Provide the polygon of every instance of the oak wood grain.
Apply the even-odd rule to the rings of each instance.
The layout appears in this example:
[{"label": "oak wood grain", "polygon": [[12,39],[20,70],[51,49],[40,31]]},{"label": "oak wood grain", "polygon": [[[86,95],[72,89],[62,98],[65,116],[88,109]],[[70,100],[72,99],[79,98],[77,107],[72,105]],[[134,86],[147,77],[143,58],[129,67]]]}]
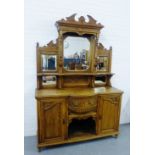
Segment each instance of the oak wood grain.
[{"label": "oak wood grain", "polygon": [[[72,15],[57,21],[56,25],[58,32],[58,37],[55,42],[51,41],[46,45],[41,47],[37,42],[36,51],[36,59],[37,63],[36,68],[37,87],[35,91],[35,96],[37,103],[37,118],[38,128],[37,132],[38,136],[38,148],[57,145],[89,140],[109,136],[115,136],[119,134],[119,126],[120,116],[121,102],[123,91],[116,88],[112,87],[111,80],[112,76],[115,74],[111,72],[112,56],[112,47],[106,49],[99,41],[99,36],[101,30],[104,26],[96,21],[91,15],[87,15],[88,21],[82,16],[75,20],[76,13]],[[83,37],[87,37],[90,43],[90,67],[86,70],[68,70],[64,69],[64,48],[63,44],[65,37],[70,34],[73,34],[77,36]],[[56,56],[56,70],[42,70],[42,55],[52,55]],[[88,129],[92,127],[88,122],[93,122],[93,133],[88,130],[83,131],[82,128],[75,126],[79,131],[73,134],[74,133],[69,132],[70,126],[79,124],[76,122],[83,122],[88,124]],[[107,61],[106,66],[106,70],[97,70],[98,61],[98,57],[102,57],[106,57]],[[56,83],[52,85],[47,85],[50,83],[43,84],[43,76],[48,76],[51,80],[50,76],[55,76]],[[96,78],[98,78],[103,82],[101,84],[95,82]]]}]

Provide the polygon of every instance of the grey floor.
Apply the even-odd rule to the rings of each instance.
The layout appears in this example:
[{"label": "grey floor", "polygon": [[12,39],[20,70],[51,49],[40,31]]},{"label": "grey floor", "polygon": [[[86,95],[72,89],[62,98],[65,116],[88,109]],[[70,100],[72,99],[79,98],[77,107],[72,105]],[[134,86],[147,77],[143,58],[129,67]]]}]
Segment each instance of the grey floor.
[{"label": "grey floor", "polygon": [[94,140],[83,142],[58,146],[44,149],[40,152],[39,153],[36,147],[36,138],[35,136],[27,137],[24,138],[24,155],[130,155],[130,124],[120,125],[120,135],[116,138],[111,137]]}]

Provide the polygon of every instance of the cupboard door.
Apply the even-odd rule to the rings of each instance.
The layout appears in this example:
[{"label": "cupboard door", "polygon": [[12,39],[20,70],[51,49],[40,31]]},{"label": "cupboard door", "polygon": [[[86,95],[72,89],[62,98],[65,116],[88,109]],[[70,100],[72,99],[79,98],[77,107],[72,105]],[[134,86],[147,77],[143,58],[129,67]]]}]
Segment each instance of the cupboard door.
[{"label": "cupboard door", "polygon": [[121,97],[118,93],[118,95],[103,95],[99,97],[99,107],[98,109],[99,113],[98,111],[99,117],[98,115],[99,121],[99,133],[105,132],[109,130],[110,131],[114,130],[118,130],[119,126],[120,109],[120,101]]},{"label": "cupboard door", "polygon": [[65,102],[65,99],[47,99],[49,100],[44,100],[40,101],[40,116],[41,114],[40,121],[40,136],[41,142],[47,142],[49,141],[52,142],[65,140],[64,139],[66,133],[66,130],[67,110]]}]

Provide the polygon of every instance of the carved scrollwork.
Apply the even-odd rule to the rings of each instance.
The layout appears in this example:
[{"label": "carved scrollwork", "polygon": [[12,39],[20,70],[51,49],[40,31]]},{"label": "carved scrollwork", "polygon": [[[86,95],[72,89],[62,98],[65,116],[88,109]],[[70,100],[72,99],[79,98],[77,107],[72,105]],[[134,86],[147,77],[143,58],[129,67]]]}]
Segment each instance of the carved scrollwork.
[{"label": "carved scrollwork", "polygon": [[[89,22],[93,24],[96,24],[97,21],[91,16],[89,15],[86,16],[89,18]],[[100,24],[100,23],[99,22],[99,24]]]},{"label": "carved scrollwork", "polygon": [[115,102],[119,102],[120,98],[121,97],[113,97],[113,101]]},{"label": "carved scrollwork", "polygon": [[37,47],[42,51],[47,51],[54,52],[58,52],[58,47],[59,47],[58,43],[58,39],[57,37],[55,44],[53,40],[50,41],[47,45],[42,47]]},{"label": "carved scrollwork", "polygon": [[118,104],[120,101],[120,97],[118,96],[110,96],[106,97],[103,97],[104,102],[105,101],[109,101],[113,104]]},{"label": "carved scrollwork", "polygon": [[[71,16],[67,17],[66,16],[67,21],[75,21],[75,19],[76,13],[72,14]],[[65,19],[60,20],[63,21],[61,20],[65,21]]]},{"label": "carved scrollwork", "polygon": [[82,15],[79,19],[80,24],[81,23],[85,23],[85,19]]},{"label": "carved scrollwork", "polygon": [[62,19],[58,21],[57,22],[58,25],[62,23],[66,23],[77,24],[82,24],[89,25],[101,28],[105,27],[100,23],[96,23],[98,22],[92,17],[93,16],[87,15],[88,19],[88,22],[86,22],[86,20],[84,16],[79,17],[77,22],[77,20],[75,20],[76,13],[74,13],[74,14],[68,17],[65,18],[67,19]]},{"label": "carved scrollwork", "polygon": [[104,47],[102,43],[98,43],[98,44],[97,48],[101,50],[107,51],[112,50],[112,48],[111,46],[109,50]]},{"label": "carved scrollwork", "polygon": [[112,47],[111,47],[108,49],[105,48],[102,43],[98,43],[97,46],[97,56],[110,56],[110,55],[112,51]]},{"label": "carved scrollwork", "polygon": [[70,99],[69,106],[69,110],[74,113],[86,113],[92,111],[96,111],[97,105],[96,98],[91,97],[86,99],[84,98],[80,98],[76,99],[74,98]]},{"label": "carved scrollwork", "polygon": [[48,103],[44,104],[44,110],[46,111],[54,107],[57,103]]},{"label": "carved scrollwork", "polygon": [[48,47],[57,48],[58,46],[58,39],[57,37],[56,42],[55,44],[53,41],[50,41],[47,45]]}]

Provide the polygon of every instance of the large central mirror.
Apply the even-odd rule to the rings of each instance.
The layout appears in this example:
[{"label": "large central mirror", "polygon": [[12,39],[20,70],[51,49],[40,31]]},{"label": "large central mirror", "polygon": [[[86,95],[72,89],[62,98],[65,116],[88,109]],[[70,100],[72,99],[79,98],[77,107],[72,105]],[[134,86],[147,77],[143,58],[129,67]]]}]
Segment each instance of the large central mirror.
[{"label": "large central mirror", "polygon": [[63,47],[64,51],[64,69],[67,70],[87,70],[89,68],[90,64],[90,42],[87,37],[75,36],[67,36],[66,38],[65,36]]}]

